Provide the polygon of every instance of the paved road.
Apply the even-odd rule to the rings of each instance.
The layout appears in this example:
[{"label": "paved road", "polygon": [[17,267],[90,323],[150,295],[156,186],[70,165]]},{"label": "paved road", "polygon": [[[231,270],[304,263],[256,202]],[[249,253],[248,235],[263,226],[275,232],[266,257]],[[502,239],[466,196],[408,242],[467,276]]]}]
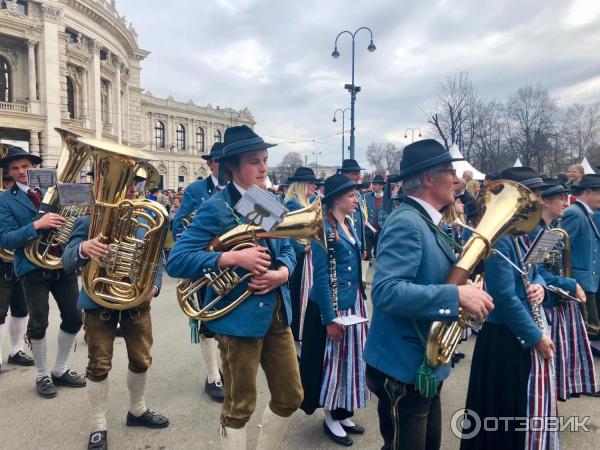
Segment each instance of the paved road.
[{"label": "paved road", "polygon": [[[116,341],[108,405],[109,443],[111,449],[219,449],[218,424],[220,406],[210,401],[202,392],[205,374],[198,347],[189,344],[187,320],[176,305],[174,297],[175,280],[166,277],[161,296],[153,301],[154,365],[150,373],[147,395],[147,405],[170,417],[171,425],[168,429],[147,431],[125,427],[124,421],[128,406],[128,396],[125,381],[127,366],[126,349],[122,338]],[[0,379],[0,449],[85,449],[89,432],[87,399],[83,390],[60,388],[57,398],[49,400],[38,398],[34,388],[35,368],[15,368],[5,364]],[[443,407],[443,449],[458,449],[458,441],[450,432],[450,419],[454,412],[463,407],[468,379],[473,343],[473,338],[461,346],[467,356],[456,368],[444,387],[442,403]],[[598,447],[600,416],[600,399],[580,398],[559,405],[561,415],[578,415],[591,417],[587,424],[591,432],[563,433],[561,439],[563,449],[594,449]],[[281,449],[340,449],[323,435],[321,412],[309,417],[299,411],[293,417],[288,435],[281,445]],[[378,433],[375,397],[366,408],[355,415],[356,422],[367,428],[367,434],[355,438],[355,449],[379,449],[382,443]],[[258,422],[268,400],[268,392],[264,376],[260,372],[257,411],[249,425],[249,448],[254,448],[258,433]],[[71,359],[71,368],[83,372],[86,364],[87,348],[80,334],[76,350]],[[49,360],[53,362],[56,346],[58,310],[52,305],[49,333]],[[4,356],[9,351],[5,341]]]}]

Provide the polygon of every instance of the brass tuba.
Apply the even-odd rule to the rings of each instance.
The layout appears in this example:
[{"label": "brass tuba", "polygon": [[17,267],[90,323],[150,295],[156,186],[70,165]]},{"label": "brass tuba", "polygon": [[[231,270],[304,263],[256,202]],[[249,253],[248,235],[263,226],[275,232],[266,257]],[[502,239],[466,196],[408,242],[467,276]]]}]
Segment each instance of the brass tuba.
[{"label": "brass tuba", "polygon": [[[77,218],[85,213],[86,207],[76,206],[61,206],[57,187],[53,186],[48,189],[44,196],[37,217],[49,212],[60,214],[65,219],[65,223],[59,228],[47,231],[40,237],[28,244],[24,250],[26,256],[32,263],[41,268],[50,270],[62,268],[61,257],[62,251],[61,247],[69,242],[73,226]],[[86,148],[77,141],[79,135],[65,129],[54,128],[61,135],[62,147],[56,167],[58,183],[73,183],[78,181],[81,171],[88,160],[90,155]]]},{"label": "brass tuba", "polygon": [[120,145],[88,139],[78,140],[91,150],[94,172],[93,190],[95,202],[92,206],[89,233],[90,239],[103,234],[109,249],[109,254],[100,261],[90,260],[82,269],[82,280],[84,288],[94,302],[108,309],[122,310],[136,307],[148,299],[152,291],[156,273],[162,263],[162,253],[165,239],[168,232],[168,215],[163,206],[156,202],[145,199],[127,200],[126,196],[130,185],[139,169],[152,159],[152,155]]},{"label": "brass tuba", "polygon": [[[14,251],[9,250],[0,248],[0,260],[8,262],[12,262],[14,258]],[[6,156],[7,150],[6,146],[0,143],[0,160]],[[4,178],[3,177],[3,169],[0,164],[0,179]],[[4,191],[3,186],[3,181],[0,185],[0,192]]]},{"label": "brass tuba", "polygon": [[[479,262],[484,260],[492,254],[492,247],[495,241],[503,235],[508,233],[516,235],[531,232],[539,222],[541,215],[541,209],[534,193],[524,186],[516,182],[508,180],[495,180],[487,183],[478,196],[478,209],[481,214],[481,219],[473,234],[466,243],[458,260],[452,268],[446,280],[448,284],[464,285]],[[461,339],[463,330],[473,324],[473,317],[460,308],[458,320],[453,322],[437,321],[432,323],[429,331],[426,347],[426,358],[430,367],[435,367],[449,363],[456,348]]]},{"label": "brass tuba", "polygon": [[[268,232],[257,226],[241,224],[220,236],[214,238],[206,248],[206,251],[232,251],[257,246],[256,241],[260,239],[282,239],[293,238],[305,243],[314,240],[325,246],[325,237],[321,201],[318,196],[313,203],[307,207],[288,214],[283,221],[275,230]],[[252,291],[247,289],[234,300],[220,309],[215,306],[220,302],[241,283],[253,275],[249,273],[240,276],[236,271],[237,267],[231,267],[222,270],[218,273],[209,273],[198,279],[185,279],[180,281],[177,286],[177,297],[180,307],[187,316],[202,321],[211,321],[221,318],[236,308],[244,301],[252,295]],[[195,294],[206,285],[214,290],[217,296],[201,309],[198,305]]]},{"label": "brass tuba", "polygon": [[570,238],[567,232],[560,225],[560,219],[556,228],[550,229],[561,234],[563,241],[563,245],[562,249],[554,250],[551,251],[549,257],[551,266],[555,267],[559,267],[559,276],[564,277],[572,278],[572,267]]}]

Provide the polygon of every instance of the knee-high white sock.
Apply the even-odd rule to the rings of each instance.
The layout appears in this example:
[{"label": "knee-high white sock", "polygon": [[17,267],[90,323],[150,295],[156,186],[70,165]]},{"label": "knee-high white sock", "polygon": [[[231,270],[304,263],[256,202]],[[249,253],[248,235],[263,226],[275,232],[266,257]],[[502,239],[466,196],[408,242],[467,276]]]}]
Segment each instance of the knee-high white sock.
[{"label": "knee-high white sock", "polygon": [[9,321],[9,332],[11,340],[11,346],[10,355],[13,356],[18,352],[23,350],[24,346],[24,338],[28,321],[28,316],[24,317],[11,317]]},{"label": "knee-high white sock", "polygon": [[67,370],[67,366],[68,360],[76,338],[76,334],[72,334],[64,332],[63,330],[59,330],[58,337],[58,347],[56,356],[56,360],[54,366],[52,370],[52,374],[57,377],[62,376]]},{"label": "knee-high white sock", "polygon": [[3,361],[2,354],[2,343],[4,331],[6,327],[6,326],[5,322],[4,324],[0,324],[0,365],[1,365]]},{"label": "knee-high white sock", "polygon": [[50,373],[47,362],[47,350],[46,339],[45,337],[41,339],[30,339],[34,361],[38,372],[37,379],[41,378],[45,376],[50,376]]},{"label": "knee-high white sock", "polygon": [[342,437],[346,436],[346,432],[342,427],[339,421],[333,419],[330,410],[324,409],[325,415],[325,421],[330,431],[337,436]]},{"label": "knee-high white sock", "polygon": [[261,423],[261,428],[258,439],[256,450],[275,450],[280,448],[286,431],[290,421],[289,417],[283,417],[276,414],[267,406],[264,411]]},{"label": "knee-high white sock", "polygon": [[88,379],[87,381],[86,390],[90,406],[91,413],[90,420],[90,432],[102,431],[107,429],[106,412],[107,398],[109,389],[108,378],[107,378],[99,382],[95,382]]},{"label": "knee-high white sock", "polygon": [[218,365],[217,360],[217,351],[214,345],[214,339],[202,338],[199,345],[201,349],[202,355],[205,365],[207,371],[207,375],[208,383],[213,383],[221,379]]},{"label": "knee-high white sock", "polygon": [[127,371],[127,383],[130,399],[130,412],[137,417],[141,416],[147,409],[145,403],[145,391],[147,379],[147,372],[141,373],[135,373],[131,371]]}]

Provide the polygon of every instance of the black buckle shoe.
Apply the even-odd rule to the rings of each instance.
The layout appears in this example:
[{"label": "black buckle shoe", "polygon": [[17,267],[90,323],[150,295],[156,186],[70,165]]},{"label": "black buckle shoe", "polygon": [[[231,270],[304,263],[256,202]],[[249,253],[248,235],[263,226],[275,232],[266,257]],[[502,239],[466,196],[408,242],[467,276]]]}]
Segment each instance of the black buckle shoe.
[{"label": "black buckle shoe", "polygon": [[347,433],[352,434],[360,435],[364,434],[365,430],[362,426],[356,425],[356,424],[352,426],[347,426],[340,422],[340,423],[342,427]]},{"label": "black buckle shoe", "polygon": [[90,434],[88,445],[88,450],[107,450],[108,446],[107,445],[107,430],[101,431],[96,431]]},{"label": "black buckle shoe", "polygon": [[169,425],[169,421],[167,417],[163,415],[161,415],[150,409],[147,409],[142,415],[138,417],[134,416],[131,412],[128,412],[126,420],[126,426],[141,426],[149,428],[164,428]]},{"label": "black buckle shoe", "polygon": [[334,442],[348,447],[353,445],[353,440],[348,436],[347,435],[342,437],[335,434],[331,431],[327,425],[327,424],[324,420],[323,425],[323,427],[326,435],[330,437],[330,439]]},{"label": "black buckle shoe", "polygon": [[52,375],[52,379],[57,386],[74,387],[74,388],[85,387],[86,385],[86,381],[84,377],[78,374],[72,370],[68,370],[59,377]]},{"label": "black buckle shoe", "polygon": [[218,380],[212,383],[208,383],[208,380],[206,380],[204,389],[206,394],[214,401],[219,403],[223,403],[224,399],[224,392],[222,380]]},{"label": "black buckle shoe", "polygon": [[34,359],[25,353],[25,352],[21,350],[19,351],[13,355],[9,355],[8,359],[8,363],[21,366],[33,366],[34,364]]},{"label": "black buckle shoe", "polygon": [[37,391],[40,396],[44,398],[52,398],[56,397],[57,393],[57,389],[50,376],[44,376],[36,380],[36,385]]}]

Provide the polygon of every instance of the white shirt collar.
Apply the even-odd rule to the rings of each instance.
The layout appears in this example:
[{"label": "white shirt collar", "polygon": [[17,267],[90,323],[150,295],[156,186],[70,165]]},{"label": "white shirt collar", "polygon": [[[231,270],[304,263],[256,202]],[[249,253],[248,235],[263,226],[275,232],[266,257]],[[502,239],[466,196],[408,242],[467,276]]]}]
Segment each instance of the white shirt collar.
[{"label": "white shirt collar", "polygon": [[19,182],[16,182],[16,183],[20,190],[24,192],[26,194],[28,193],[30,189],[29,186],[23,184]]},{"label": "white shirt collar", "polygon": [[217,178],[216,179],[212,173],[211,174],[211,178],[214,186],[217,187],[219,186],[219,182]]},{"label": "white shirt collar", "polygon": [[439,225],[443,215],[430,204],[422,199],[412,196],[407,196],[412,199],[422,206],[428,214],[434,224]]},{"label": "white shirt collar", "polygon": [[593,210],[589,207],[589,205],[582,200],[580,199],[575,200],[580,203],[584,206],[588,213],[589,214],[593,214]]},{"label": "white shirt collar", "polygon": [[246,189],[241,188],[235,181],[232,181],[233,184],[236,189],[237,189],[241,196],[245,195]]}]

